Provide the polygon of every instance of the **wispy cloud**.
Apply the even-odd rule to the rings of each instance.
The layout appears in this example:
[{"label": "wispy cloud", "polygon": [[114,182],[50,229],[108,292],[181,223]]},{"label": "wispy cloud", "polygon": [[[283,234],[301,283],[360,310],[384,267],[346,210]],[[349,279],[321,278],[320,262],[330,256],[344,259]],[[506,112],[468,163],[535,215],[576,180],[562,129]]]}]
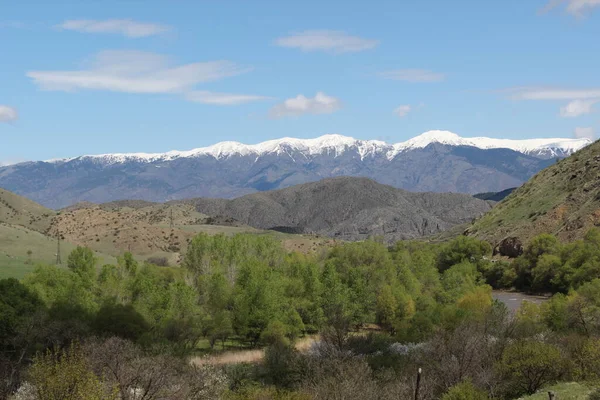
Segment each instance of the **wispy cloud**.
[{"label": "wispy cloud", "polygon": [[526,87],[519,87],[502,90],[501,92],[506,93],[513,99],[518,100],[570,100],[585,99],[600,98],[600,88],[585,88],[581,89],[548,87]]},{"label": "wispy cloud", "polygon": [[541,11],[543,13],[547,12],[563,4],[567,4],[565,8],[567,12],[575,16],[580,17],[584,16],[595,8],[600,6],[600,0],[550,0],[546,5]]},{"label": "wispy cloud", "polygon": [[270,97],[255,95],[236,94],[228,93],[221,93],[206,91],[193,91],[186,94],[186,98],[191,101],[206,104],[227,106],[228,105],[235,105],[271,99]]},{"label": "wispy cloud", "polygon": [[395,70],[385,71],[378,74],[385,79],[397,80],[415,83],[434,82],[439,82],[445,80],[445,74],[422,69],[401,69]]},{"label": "wispy cloud", "polygon": [[139,38],[162,34],[172,29],[166,25],[151,23],[145,23],[136,21],[129,19],[88,20],[83,18],[78,20],[68,20],[56,26],[58,29],[70,30],[87,33],[96,33],[119,34],[132,38]]},{"label": "wispy cloud", "polygon": [[507,88],[499,92],[505,94],[510,98],[514,100],[554,101],[569,101],[565,106],[561,107],[559,115],[563,117],[576,117],[591,113],[595,104],[600,102],[600,88],[568,88],[546,87],[526,87]]},{"label": "wispy cloud", "polygon": [[0,123],[10,123],[16,121],[18,118],[18,113],[16,109],[12,107],[5,105],[0,105]]},{"label": "wispy cloud", "polygon": [[202,62],[180,65],[172,65],[168,57],[153,53],[134,51],[105,51],[97,54],[87,69],[59,71],[30,71],[26,73],[42,90],[70,91],[89,90],[113,91],[118,92],[155,94],[160,93],[186,93],[192,91],[200,83],[214,81],[248,72],[250,68],[240,66],[230,61],[216,61]]},{"label": "wispy cloud", "polygon": [[574,100],[570,102],[565,106],[561,108],[560,113],[561,117],[577,117],[583,115],[588,114],[592,112],[592,108],[596,103],[600,102],[599,98],[598,100],[591,99],[593,100]]},{"label": "wispy cloud", "polygon": [[313,98],[308,98],[303,95],[299,95],[293,98],[287,99],[282,103],[278,104],[271,109],[269,114],[271,118],[281,118],[291,116],[299,116],[307,114],[330,114],[338,111],[341,107],[341,101],[334,97],[329,96],[322,92],[318,92]]},{"label": "wispy cloud", "polygon": [[306,52],[317,51],[322,51],[336,54],[358,52],[374,48],[379,44],[378,40],[367,39],[356,36],[352,36],[342,31],[322,30],[310,30],[279,38],[275,40],[275,44],[281,47],[296,48]]},{"label": "wispy cloud", "polygon": [[577,138],[586,138],[591,140],[595,140],[596,136],[595,135],[594,129],[591,127],[576,127],[574,131],[574,136]]},{"label": "wispy cloud", "polygon": [[401,105],[395,109],[393,110],[394,114],[395,114],[401,118],[402,118],[408,115],[412,110],[412,106],[410,105]]}]

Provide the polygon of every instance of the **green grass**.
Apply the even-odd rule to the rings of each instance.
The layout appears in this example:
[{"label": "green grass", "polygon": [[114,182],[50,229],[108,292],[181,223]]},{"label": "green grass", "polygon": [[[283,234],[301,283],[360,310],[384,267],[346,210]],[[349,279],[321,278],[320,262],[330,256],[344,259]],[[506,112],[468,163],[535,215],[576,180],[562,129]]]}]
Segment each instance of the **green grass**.
[{"label": "green grass", "polygon": [[556,396],[556,400],[585,400],[592,390],[593,389],[585,385],[578,383],[573,382],[569,383],[563,383],[542,389],[533,395],[519,398],[518,400],[547,400],[549,391],[555,392]]},{"label": "green grass", "polygon": [[[55,240],[35,231],[19,226],[6,225],[0,223],[0,278],[5,278],[10,277],[21,278],[34,269],[36,264],[54,264],[56,261],[57,244]],[[68,255],[76,246],[70,243],[62,241],[61,244],[61,258],[64,265],[66,263]],[[98,264],[116,264],[116,258],[96,251],[96,255],[99,259]],[[30,249],[32,253],[30,258],[27,253]]]}]

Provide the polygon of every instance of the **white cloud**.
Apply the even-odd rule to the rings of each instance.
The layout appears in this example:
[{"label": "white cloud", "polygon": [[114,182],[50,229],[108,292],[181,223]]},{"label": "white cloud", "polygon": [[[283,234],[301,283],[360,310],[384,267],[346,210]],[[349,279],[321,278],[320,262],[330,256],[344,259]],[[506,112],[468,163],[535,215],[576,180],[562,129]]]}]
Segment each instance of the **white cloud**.
[{"label": "white cloud", "polygon": [[379,44],[379,41],[349,35],[342,31],[320,30],[309,30],[289,36],[276,39],[275,44],[282,47],[293,48],[298,48],[305,52],[316,51],[323,51],[338,54],[343,53],[358,52],[374,48]]},{"label": "white cloud", "polygon": [[254,95],[235,94],[227,93],[219,93],[207,91],[194,91],[186,94],[186,98],[191,101],[205,104],[220,105],[235,105],[270,99],[269,97]]},{"label": "white cloud", "polygon": [[569,103],[564,107],[561,108],[560,113],[561,117],[577,117],[582,115],[591,113],[593,105],[599,102],[600,100],[595,100],[574,100]]},{"label": "white cloud", "polygon": [[87,69],[64,71],[31,71],[26,73],[41,89],[62,91],[95,90],[135,93],[183,93],[191,91],[196,85],[205,82],[213,81],[247,72],[249,68],[241,67],[229,61],[211,61],[172,66],[168,58],[158,54],[146,52],[118,50],[120,51],[104,51],[97,54]]},{"label": "white cloud", "polygon": [[502,90],[501,93],[506,93],[511,99],[516,100],[554,101],[567,100],[570,102],[560,109],[560,116],[565,117],[576,117],[591,113],[593,105],[600,102],[600,88],[568,88],[546,87],[518,87]]},{"label": "white cloud", "polygon": [[18,118],[18,113],[16,109],[15,108],[4,105],[0,105],[0,123],[8,123],[16,121]]},{"label": "white cloud", "polygon": [[170,27],[165,25],[139,22],[129,19],[90,20],[68,20],[57,26],[58,29],[71,30],[88,33],[99,33],[120,34],[132,38],[138,38],[151,36],[161,34],[170,30]]},{"label": "white cloud", "polygon": [[397,115],[401,118],[402,118],[408,115],[412,110],[412,106],[410,105],[401,105],[395,109],[394,112]]},{"label": "white cloud", "polygon": [[401,69],[399,70],[394,70],[382,72],[378,75],[386,79],[405,81],[414,83],[429,82],[437,82],[445,80],[445,74],[441,73],[437,73],[429,70],[419,69]]},{"label": "white cloud", "polygon": [[566,3],[566,11],[571,14],[575,16],[580,17],[584,16],[588,12],[589,12],[594,8],[600,6],[600,0],[550,0],[546,6],[542,10],[542,12],[546,12],[558,6],[562,3]]},{"label": "white cloud", "polygon": [[329,96],[322,92],[318,92],[313,98],[308,98],[303,95],[298,95],[297,97],[288,99],[282,103],[275,106],[270,110],[270,116],[273,118],[280,118],[290,116],[298,116],[306,114],[330,114],[338,111],[341,107],[341,101],[334,97]]},{"label": "white cloud", "polygon": [[591,140],[595,140],[595,133],[593,128],[589,127],[576,127],[574,131],[574,136],[577,138],[586,138]]},{"label": "white cloud", "polygon": [[512,99],[519,100],[574,100],[585,99],[600,98],[600,88],[592,88],[576,89],[564,88],[542,87],[518,87],[504,90],[503,92],[509,93]]}]

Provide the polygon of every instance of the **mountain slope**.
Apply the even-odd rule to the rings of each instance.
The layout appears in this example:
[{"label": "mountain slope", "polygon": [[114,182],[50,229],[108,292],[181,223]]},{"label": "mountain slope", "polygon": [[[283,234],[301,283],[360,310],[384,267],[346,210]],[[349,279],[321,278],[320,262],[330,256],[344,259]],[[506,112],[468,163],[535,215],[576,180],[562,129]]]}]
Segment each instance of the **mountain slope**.
[{"label": "mountain slope", "polygon": [[364,178],[338,177],[322,180],[318,182],[303,184],[284,189],[248,195],[233,200],[200,198],[186,201],[195,205],[197,211],[206,214],[230,217],[256,228],[277,230],[300,233],[316,233],[348,240],[360,240],[375,235],[385,236],[388,241],[426,236],[448,229],[457,224],[468,222],[492,208],[487,202],[463,194],[443,193],[413,193],[380,184],[372,180]]},{"label": "mountain slope", "polygon": [[30,200],[0,188],[0,223],[23,226],[35,231],[44,232],[49,228],[51,217],[55,215],[55,211],[46,208]]},{"label": "mountain slope", "polygon": [[392,145],[379,141],[363,141],[337,135],[328,135],[315,139],[300,140],[287,138],[251,145],[229,142],[187,152],[172,152],[160,154],[115,154],[96,156],[87,156],[47,162],[28,162],[0,168],[0,186],[52,208],[60,208],[84,201],[97,203],[133,199],[157,202],[197,197],[211,197],[232,198],[255,192],[277,189],[337,176],[367,177],[392,186],[412,191],[457,192],[468,193],[495,192],[520,185],[534,174],[554,162],[553,157],[562,157],[587,144],[587,139],[539,139],[522,141],[481,138],[463,138],[449,132],[433,131],[421,135],[406,142]]},{"label": "mountain slope", "polygon": [[539,173],[497,205],[494,209],[477,221],[468,229],[466,233],[497,243],[507,237],[515,237],[525,244],[534,236],[540,233],[552,233],[567,241],[581,238],[590,227],[600,226],[600,142],[596,142],[591,145],[560,161]]}]

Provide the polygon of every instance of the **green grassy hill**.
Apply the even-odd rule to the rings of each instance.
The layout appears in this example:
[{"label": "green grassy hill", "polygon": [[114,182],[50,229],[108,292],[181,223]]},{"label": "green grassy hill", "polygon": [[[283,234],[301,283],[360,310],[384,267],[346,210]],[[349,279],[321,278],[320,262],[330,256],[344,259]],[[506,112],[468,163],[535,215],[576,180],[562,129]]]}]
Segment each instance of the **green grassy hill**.
[{"label": "green grassy hill", "polygon": [[[37,264],[52,264],[56,263],[57,244],[56,240],[36,231],[31,230],[21,226],[11,225],[0,223],[0,278],[12,277],[21,278],[26,274],[34,269]],[[68,254],[77,246],[65,241],[61,241],[61,256],[64,266],[66,264]],[[96,254],[99,259],[99,265],[116,262],[116,258],[105,254],[97,252]],[[31,251],[30,256],[27,251]]]},{"label": "green grassy hill", "polygon": [[512,193],[489,212],[477,221],[467,230],[467,234],[490,241],[493,245],[507,237],[518,237],[524,244],[539,233],[549,233],[557,235],[563,241],[579,240],[592,226],[600,226],[600,142],[596,142],[542,171]]}]

